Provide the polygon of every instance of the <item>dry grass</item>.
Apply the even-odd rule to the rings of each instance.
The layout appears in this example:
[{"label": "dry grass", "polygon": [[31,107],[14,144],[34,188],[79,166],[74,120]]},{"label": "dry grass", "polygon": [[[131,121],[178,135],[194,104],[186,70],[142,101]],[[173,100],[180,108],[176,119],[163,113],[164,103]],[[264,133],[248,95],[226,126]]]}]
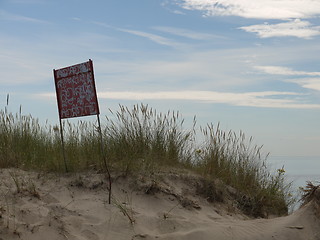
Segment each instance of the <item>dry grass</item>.
[{"label": "dry grass", "polygon": [[302,202],[302,205],[304,205],[310,202],[311,200],[316,199],[320,202],[320,197],[319,193],[320,185],[314,185],[312,182],[308,181],[306,187],[302,189],[302,191],[303,193],[300,201]]}]

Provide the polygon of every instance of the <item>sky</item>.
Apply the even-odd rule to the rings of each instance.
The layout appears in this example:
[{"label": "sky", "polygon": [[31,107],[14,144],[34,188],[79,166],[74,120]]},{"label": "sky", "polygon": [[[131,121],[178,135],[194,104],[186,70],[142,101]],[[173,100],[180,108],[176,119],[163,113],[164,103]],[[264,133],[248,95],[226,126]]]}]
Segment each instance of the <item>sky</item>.
[{"label": "sky", "polygon": [[0,109],[4,109],[7,103],[7,93],[10,97],[8,109],[13,112],[18,112],[21,104],[23,114],[30,114],[43,122],[59,123],[53,74],[53,70],[83,62],[92,58],[101,116],[109,115],[108,109],[117,110],[119,104],[131,107],[135,104],[144,103],[161,112],[169,110],[179,111],[188,126],[196,114],[198,125],[204,126],[208,123],[219,124],[222,129],[238,132],[242,130],[248,137],[253,136],[255,143],[274,156],[320,156],[320,43],[320,1],[313,0],[123,0],[0,0]]}]

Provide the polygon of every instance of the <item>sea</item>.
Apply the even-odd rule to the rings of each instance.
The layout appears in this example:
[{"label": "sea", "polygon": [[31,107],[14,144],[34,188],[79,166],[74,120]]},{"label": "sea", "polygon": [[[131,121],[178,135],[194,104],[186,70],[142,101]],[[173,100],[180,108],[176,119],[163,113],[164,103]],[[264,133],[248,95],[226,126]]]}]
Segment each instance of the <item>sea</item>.
[{"label": "sea", "polygon": [[[304,188],[309,180],[316,185],[320,185],[320,156],[272,156],[272,155],[268,157],[267,162],[269,163],[271,171],[279,169],[283,167],[285,171],[285,178],[287,182],[292,184],[292,189],[293,193],[296,198],[301,198],[301,192],[298,188]],[[294,210],[298,209],[299,205],[300,205],[298,201],[293,207],[293,211]]]}]

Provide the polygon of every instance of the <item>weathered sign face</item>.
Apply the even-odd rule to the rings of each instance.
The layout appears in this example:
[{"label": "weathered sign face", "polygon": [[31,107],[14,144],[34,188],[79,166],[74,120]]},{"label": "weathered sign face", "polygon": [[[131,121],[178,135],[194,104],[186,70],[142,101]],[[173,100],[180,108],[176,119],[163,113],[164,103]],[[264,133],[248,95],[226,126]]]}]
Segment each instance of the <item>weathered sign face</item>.
[{"label": "weathered sign face", "polygon": [[87,62],[86,62],[60,69],[54,70],[54,74],[57,97],[59,112],[60,119],[77,117],[91,115],[95,115],[99,114],[99,109],[96,92],[95,86],[93,69],[93,65],[91,59]]}]

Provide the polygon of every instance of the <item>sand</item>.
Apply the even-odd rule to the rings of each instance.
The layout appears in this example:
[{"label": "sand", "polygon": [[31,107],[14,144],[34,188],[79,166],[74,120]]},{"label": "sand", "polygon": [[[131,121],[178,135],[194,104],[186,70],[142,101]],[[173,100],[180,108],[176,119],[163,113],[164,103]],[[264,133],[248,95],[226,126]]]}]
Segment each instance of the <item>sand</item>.
[{"label": "sand", "polygon": [[27,240],[89,240],[126,239],[131,240],[148,239],[225,240],[237,239],[242,240],[296,239],[311,240],[320,239],[320,217],[319,206],[320,198],[313,200],[303,207],[288,216],[269,219],[252,219],[242,214],[226,204],[218,203],[210,203],[195,193],[191,181],[186,181],[187,177],[182,178],[177,174],[162,175],[157,182],[144,176],[139,176],[135,178],[114,177],[112,204],[108,203],[107,181],[104,175],[95,173],[69,174],[60,175],[28,172],[15,169],[0,169],[0,240],[22,239]]}]

